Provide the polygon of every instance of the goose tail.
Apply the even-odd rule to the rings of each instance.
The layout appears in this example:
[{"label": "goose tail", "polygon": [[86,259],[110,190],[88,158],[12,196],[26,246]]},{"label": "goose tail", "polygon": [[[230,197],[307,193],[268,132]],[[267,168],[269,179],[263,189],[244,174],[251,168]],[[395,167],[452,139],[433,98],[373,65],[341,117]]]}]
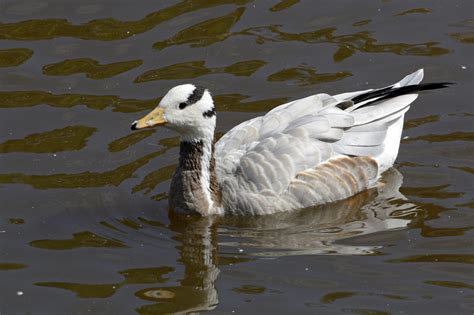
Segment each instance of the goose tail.
[{"label": "goose tail", "polygon": [[361,139],[361,143],[352,143],[354,149],[360,146],[363,150],[368,151],[367,141],[366,137],[380,137],[384,135],[382,143],[378,143],[374,140],[374,147],[370,150],[371,154],[377,161],[379,165],[379,175],[388,169],[393,166],[395,160],[398,154],[404,120],[404,115],[409,109],[412,102],[418,97],[418,93],[422,91],[445,88],[453,84],[448,82],[432,83],[420,83],[423,78],[423,68],[403,78],[395,84],[379,89],[356,92],[346,94],[348,100],[352,101],[353,105],[344,110],[351,113],[354,118],[354,126],[346,131],[355,135],[367,135],[364,137],[352,137]]}]

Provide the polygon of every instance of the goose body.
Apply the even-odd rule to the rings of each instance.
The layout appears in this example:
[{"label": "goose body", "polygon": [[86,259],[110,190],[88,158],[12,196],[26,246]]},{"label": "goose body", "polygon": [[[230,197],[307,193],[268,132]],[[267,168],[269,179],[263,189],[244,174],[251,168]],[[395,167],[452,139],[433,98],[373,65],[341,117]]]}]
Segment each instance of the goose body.
[{"label": "goose body", "polygon": [[344,199],[374,186],[381,174],[392,166],[397,156],[403,127],[404,115],[418,95],[417,91],[446,87],[446,83],[419,84],[423,78],[423,70],[419,69],[393,85],[380,89],[360,91],[335,95],[317,94],[278,106],[265,115],[243,122],[229,131],[218,142],[213,141],[217,115],[209,90],[189,84],[174,87],[165,95],[156,109],[132,125],[132,129],[150,128],[159,124],[180,132],[181,137],[179,164],[171,182],[169,202],[171,208],[180,211],[198,213],[202,215],[225,214],[240,214],[259,215],[294,210]]}]

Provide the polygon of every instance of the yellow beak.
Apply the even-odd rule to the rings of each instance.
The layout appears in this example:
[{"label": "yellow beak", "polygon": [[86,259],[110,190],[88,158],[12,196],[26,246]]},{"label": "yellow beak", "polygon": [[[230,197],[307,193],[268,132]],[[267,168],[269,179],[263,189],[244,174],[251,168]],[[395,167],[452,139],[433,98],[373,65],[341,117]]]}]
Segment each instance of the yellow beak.
[{"label": "yellow beak", "polygon": [[163,108],[159,107],[158,107],[144,117],[132,123],[131,129],[133,130],[137,130],[146,128],[150,128],[156,126],[165,125],[167,122],[164,117],[165,112]]}]

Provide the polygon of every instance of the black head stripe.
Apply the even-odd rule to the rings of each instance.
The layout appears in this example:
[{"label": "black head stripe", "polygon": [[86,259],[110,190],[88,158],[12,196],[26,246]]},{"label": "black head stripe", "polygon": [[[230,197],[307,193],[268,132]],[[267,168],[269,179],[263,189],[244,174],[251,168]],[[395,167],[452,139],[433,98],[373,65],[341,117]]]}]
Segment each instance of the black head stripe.
[{"label": "black head stripe", "polygon": [[188,97],[187,101],[179,104],[179,108],[182,109],[183,109],[188,106],[196,103],[201,99],[206,89],[204,87],[200,86],[196,86],[191,95]]},{"label": "black head stripe", "polygon": [[199,101],[202,97],[205,91],[205,88],[201,86],[196,86],[196,87],[193,92],[188,98],[188,101],[187,101],[189,104],[193,104]]},{"label": "black head stripe", "polygon": [[210,118],[216,115],[215,107],[211,107],[213,108],[203,113],[203,117]]}]

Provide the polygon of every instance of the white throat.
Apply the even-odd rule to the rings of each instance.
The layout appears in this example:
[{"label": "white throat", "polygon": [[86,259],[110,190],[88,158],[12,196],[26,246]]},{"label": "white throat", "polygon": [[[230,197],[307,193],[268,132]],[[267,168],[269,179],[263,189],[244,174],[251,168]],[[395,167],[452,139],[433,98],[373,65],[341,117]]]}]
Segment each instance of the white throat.
[{"label": "white throat", "polygon": [[210,214],[215,206],[211,196],[211,189],[210,185],[211,179],[211,161],[213,153],[213,144],[214,138],[207,139],[203,139],[203,154],[201,158],[200,164],[201,173],[200,175],[201,187],[205,195],[209,205],[208,211]]},{"label": "white throat", "polygon": [[197,141],[201,140],[206,141],[208,140],[212,142],[214,138],[214,135],[216,123],[216,117],[206,119],[205,124],[202,124],[197,127],[189,127],[183,126],[185,127],[172,128],[179,132],[181,137],[181,141],[189,141],[187,142]]}]

